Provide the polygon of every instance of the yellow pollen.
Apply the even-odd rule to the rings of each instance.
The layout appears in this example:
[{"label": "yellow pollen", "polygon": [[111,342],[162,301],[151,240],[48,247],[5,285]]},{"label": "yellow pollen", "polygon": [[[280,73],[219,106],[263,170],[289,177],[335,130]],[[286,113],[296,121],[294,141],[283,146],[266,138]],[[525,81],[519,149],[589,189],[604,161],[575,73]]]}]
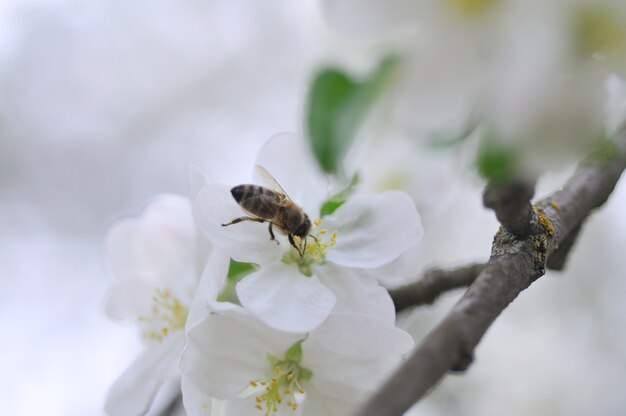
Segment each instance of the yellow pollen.
[{"label": "yellow pollen", "polygon": [[187,317],[188,311],[187,307],[183,304],[166,289],[155,289],[155,293],[152,297],[151,316],[143,316],[139,317],[139,321],[158,326],[157,329],[152,329],[144,332],[143,335],[147,338],[161,341],[171,333],[176,330],[184,328]]},{"label": "yellow pollen", "polygon": [[559,204],[555,201],[551,201],[550,204],[554,209],[558,211],[559,209],[560,211],[560,208]]},{"label": "yellow pollen", "polygon": [[313,222],[313,224],[317,227],[319,227],[320,226],[322,222],[321,218],[316,218]]},{"label": "yellow pollen", "polygon": [[309,380],[313,374],[309,370],[301,366],[297,359],[289,358],[279,359],[269,357],[272,364],[270,377],[257,380],[252,380],[248,383],[254,387],[261,386],[265,384],[270,384],[266,388],[262,389],[255,398],[255,408],[264,411],[264,416],[268,416],[273,415],[278,412],[280,406],[284,405],[290,410],[294,411],[298,408],[296,394],[304,394],[304,390],[299,381]]},{"label": "yellow pollen", "polygon": [[321,219],[315,219],[314,224],[319,224],[316,231],[309,235],[305,241],[301,238],[297,236],[292,236],[296,246],[300,247],[303,252],[301,254],[295,249],[288,251],[283,257],[282,261],[288,264],[296,263],[302,274],[310,277],[313,273],[311,266],[314,264],[320,264],[324,263],[328,249],[336,245],[336,241],[338,235],[337,231],[328,232],[329,230],[319,228],[321,225]]}]

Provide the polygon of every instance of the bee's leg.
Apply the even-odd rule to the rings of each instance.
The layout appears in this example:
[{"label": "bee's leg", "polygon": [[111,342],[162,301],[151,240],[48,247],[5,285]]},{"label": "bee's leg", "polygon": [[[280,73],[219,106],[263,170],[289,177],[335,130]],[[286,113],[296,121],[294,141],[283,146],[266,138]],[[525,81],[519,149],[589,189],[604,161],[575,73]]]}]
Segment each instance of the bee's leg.
[{"label": "bee's leg", "polygon": [[243,221],[252,221],[261,223],[265,222],[265,220],[261,218],[251,217],[246,216],[242,217],[236,218],[227,223],[221,224],[223,226],[227,226],[239,223]]},{"label": "bee's leg", "polygon": [[278,246],[280,244],[278,240],[275,239],[275,236],[272,229],[273,223],[270,222],[269,225],[269,231],[271,238],[270,236],[270,240],[275,241]]},{"label": "bee's leg", "polygon": [[308,236],[312,238],[317,242],[319,242],[318,238],[315,236],[311,234],[308,234]]},{"label": "bee's leg", "polygon": [[303,256],[303,254],[299,247],[296,244],[293,238],[293,236],[291,233],[287,235],[290,243],[297,251],[301,259]]}]

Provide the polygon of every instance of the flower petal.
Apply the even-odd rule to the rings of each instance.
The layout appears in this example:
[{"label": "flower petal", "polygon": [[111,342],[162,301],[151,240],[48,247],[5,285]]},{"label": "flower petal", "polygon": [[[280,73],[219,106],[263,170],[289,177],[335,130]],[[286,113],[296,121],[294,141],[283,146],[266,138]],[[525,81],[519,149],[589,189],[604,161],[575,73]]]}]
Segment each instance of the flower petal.
[{"label": "flower petal", "polygon": [[387,35],[410,24],[414,16],[414,6],[412,1],[402,0],[394,0],[382,2],[374,0],[323,0],[322,5],[322,10],[331,27],[339,32],[355,36],[363,36],[370,38]]},{"label": "flower petal", "polygon": [[204,233],[215,246],[225,251],[234,259],[238,261],[264,264],[276,261],[281,257],[283,249],[272,240],[271,242],[267,224],[250,221],[246,221],[228,226],[221,226],[236,218],[248,216],[236,202],[230,192],[231,187],[221,184],[212,183],[206,186],[199,192],[194,205],[195,215],[199,226]]},{"label": "flower petal", "polygon": [[183,403],[187,416],[211,416],[212,412],[212,397],[204,392],[198,387],[187,377],[183,376],[181,380],[181,386]]},{"label": "flower petal", "polygon": [[155,288],[167,289],[183,300],[187,300],[197,283],[194,267],[194,257],[196,253],[196,232],[189,199],[176,195],[164,194],[154,198],[148,203],[139,217],[123,219],[111,226],[104,240],[104,254],[116,283],[108,300],[107,310],[114,318],[135,318],[149,313],[150,300]]},{"label": "flower petal", "polygon": [[[266,142],[257,155],[256,163],[267,170],[287,193],[294,202],[304,209],[307,214],[314,218],[319,215],[319,211],[321,204],[327,196],[328,188],[328,182],[318,165],[307,142],[301,137],[295,134],[283,133],[272,137]],[[256,182],[263,185],[263,178],[255,177]]]},{"label": "flower petal", "polygon": [[301,407],[301,416],[317,416],[321,415],[328,416],[343,416],[353,414],[356,409],[356,405],[358,397],[351,395],[347,396],[343,395],[339,397],[335,397],[324,394],[317,389],[313,383],[306,386],[306,397]]},{"label": "flower petal", "polygon": [[224,253],[218,250],[214,250],[211,255],[202,275],[189,310],[185,326],[187,330],[193,327],[205,318],[210,311],[209,307],[209,303],[216,300],[226,281],[230,262],[230,257]]},{"label": "flower petal", "polygon": [[167,336],[164,341],[146,349],[113,385],[109,391],[105,405],[106,412],[112,416],[144,415],[150,407],[155,396],[164,381],[176,368],[176,362],[183,348],[184,342],[183,331]]},{"label": "flower petal", "polygon": [[259,271],[244,278],[236,287],[237,294],[243,306],[268,325],[279,330],[290,332],[308,332],[322,323],[330,313],[336,302],[336,298],[332,291],[325,287],[316,276],[305,277],[294,267],[278,263],[263,268]]},{"label": "flower petal", "polygon": [[268,354],[278,356],[283,354],[286,349],[301,338],[301,334],[290,334],[274,331],[256,320],[242,309],[225,311],[221,314],[212,314],[188,331],[187,345],[180,360],[180,369],[196,386],[209,395],[218,399],[234,398],[248,386],[250,380],[258,379],[270,372]]},{"label": "flower petal", "polygon": [[371,358],[383,356],[397,356],[408,352],[415,345],[412,337],[404,331],[382,320],[358,313],[346,312],[332,313],[321,325],[309,334],[309,340],[326,349],[355,358]]},{"label": "flower petal", "polygon": [[[354,359],[349,356],[337,355],[326,355],[322,358],[317,359],[314,369],[314,376],[311,380],[311,384],[321,393],[327,397],[353,401],[362,401],[370,394],[401,365],[402,361],[399,357],[390,356],[365,359]],[[310,353],[309,349],[305,354]]]},{"label": "flower petal", "polygon": [[364,271],[342,268],[329,264],[318,269],[317,274],[321,282],[335,294],[337,298],[337,302],[333,312],[353,312],[365,314],[379,319],[391,325],[394,325],[396,316],[394,304],[390,296],[388,291],[377,282],[376,278]]},{"label": "flower petal", "polygon": [[357,195],[350,199],[331,215],[325,218],[323,226],[330,231],[337,231],[336,245],[327,251],[327,260],[346,267],[361,268],[373,268],[381,266],[392,261],[420,241],[423,233],[420,217],[410,197],[402,191],[388,191],[378,195]]}]

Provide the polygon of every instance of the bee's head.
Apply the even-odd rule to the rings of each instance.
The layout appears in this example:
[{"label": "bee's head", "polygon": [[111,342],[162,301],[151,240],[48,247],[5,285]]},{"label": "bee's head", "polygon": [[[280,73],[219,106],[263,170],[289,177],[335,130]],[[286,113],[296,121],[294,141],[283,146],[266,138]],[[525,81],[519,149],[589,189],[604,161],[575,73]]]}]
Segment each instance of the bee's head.
[{"label": "bee's head", "polygon": [[293,234],[297,236],[302,238],[306,238],[309,233],[311,226],[311,222],[307,215],[305,213],[304,215],[304,219]]}]

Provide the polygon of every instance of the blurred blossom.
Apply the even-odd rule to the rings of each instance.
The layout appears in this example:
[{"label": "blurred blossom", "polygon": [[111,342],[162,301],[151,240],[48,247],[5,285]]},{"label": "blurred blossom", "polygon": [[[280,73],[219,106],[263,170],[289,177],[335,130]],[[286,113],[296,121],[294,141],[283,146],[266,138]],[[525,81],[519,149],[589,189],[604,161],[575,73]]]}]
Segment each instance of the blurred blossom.
[{"label": "blurred blossom", "polygon": [[[372,42],[395,50],[404,60],[404,69],[399,73],[393,96],[392,121],[416,137],[440,141],[464,135],[474,127],[481,126],[479,132],[517,156],[520,171],[532,174],[587,152],[605,135],[604,83],[611,72],[623,72],[626,59],[626,4],[621,1],[557,1],[553,2],[523,1],[469,1],[461,0],[413,2],[402,0],[380,3],[367,0],[322,0],[327,19],[334,28],[355,37],[366,37]],[[371,33],[380,34],[372,39]]]},{"label": "blurred blossom", "polygon": [[114,282],[107,304],[107,314],[114,319],[128,319],[137,324],[146,348],[144,352],[111,388],[106,403],[107,412],[112,416],[121,415],[143,414],[150,408],[151,403],[162,384],[170,377],[174,377],[178,374],[177,362],[185,342],[184,329],[188,318],[189,310],[202,270],[195,266],[204,264],[208,254],[199,243],[193,218],[190,199],[174,195],[160,195],[147,204],[140,217],[121,220],[112,226],[105,239],[104,251]]},{"label": "blurred blossom", "polygon": [[606,119],[606,124],[605,129],[610,134],[614,134],[623,126],[626,119],[626,82],[621,78],[615,75],[611,75],[607,80],[606,86],[607,94],[607,100],[605,105]]}]

